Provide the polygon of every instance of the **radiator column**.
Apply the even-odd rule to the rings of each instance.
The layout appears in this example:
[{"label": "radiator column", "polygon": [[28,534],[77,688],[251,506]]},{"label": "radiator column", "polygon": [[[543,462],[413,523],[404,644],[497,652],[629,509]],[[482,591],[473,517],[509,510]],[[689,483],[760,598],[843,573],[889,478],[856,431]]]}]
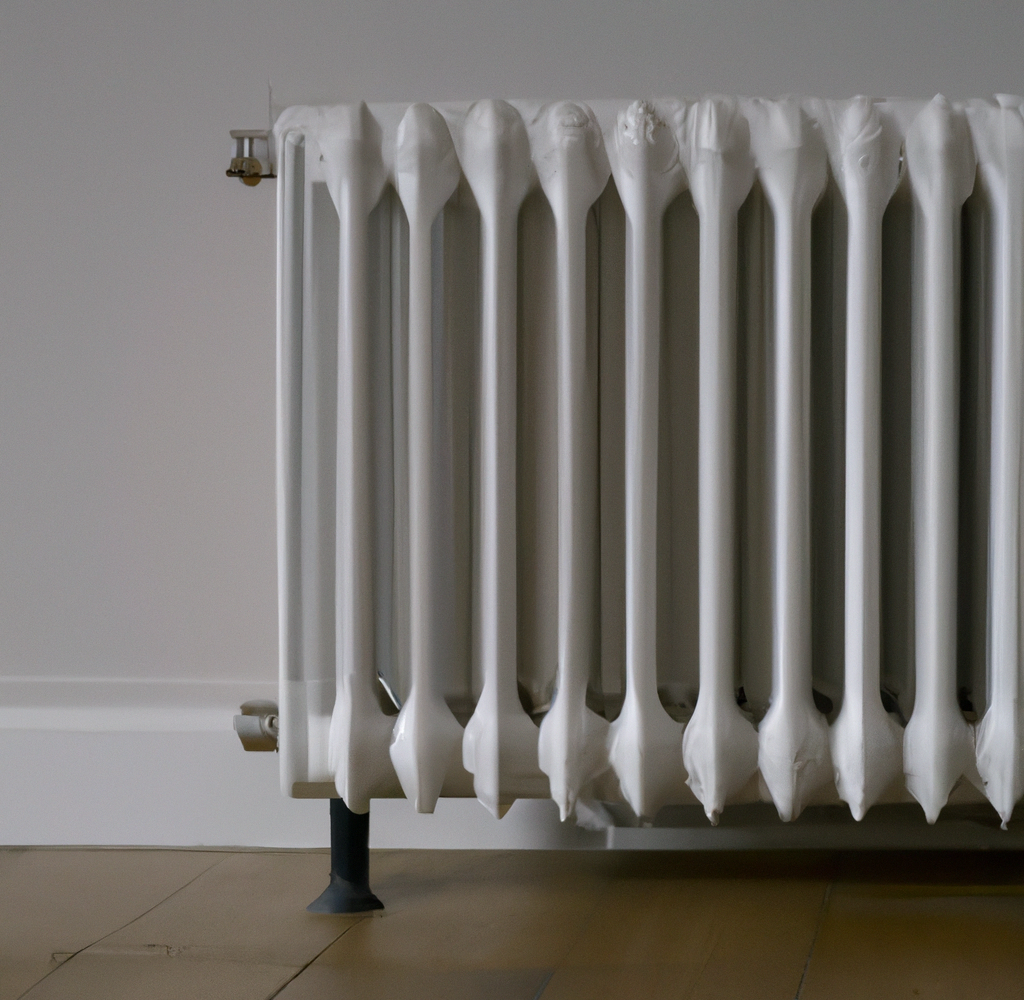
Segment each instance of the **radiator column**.
[{"label": "radiator column", "polygon": [[846,337],[844,693],[841,710],[829,734],[837,789],[857,821],[902,773],[902,732],[897,720],[882,707],[880,689],[881,417],[882,226],[884,213],[899,181],[899,139],[890,122],[884,121],[868,98],[856,98],[838,121],[833,160],[834,175],[846,202],[848,223]]},{"label": "radiator column", "polygon": [[961,208],[974,187],[976,160],[965,117],[939,95],[917,116],[906,137],[906,159],[916,204],[915,239],[922,260],[919,315],[915,323],[913,347],[913,478],[916,690],[913,712],[904,734],[904,761],[907,788],[923,807],[928,823],[934,823],[955,784],[965,773],[980,785],[976,770],[973,734],[957,702],[957,608],[959,405],[959,337]]},{"label": "radiator column", "polygon": [[607,721],[586,706],[587,687],[596,650],[594,608],[596,586],[597,470],[597,337],[587,335],[586,229],[588,212],[606,186],[610,172],[600,128],[591,111],[565,101],[551,107],[541,120],[535,156],[540,182],[555,216],[557,265],[558,559],[558,661],[555,699],[540,728],[538,751],[539,766],[549,776],[551,796],[558,805],[563,822],[568,818],[584,785],[608,769]]},{"label": "radiator column", "polygon": [[463,764],[474,776],[474,788],[481,803],[498,817],[540,776],[537,758],[537,730],[518,697],[517,594],[517,230],[519,209],[529,189],[533,171],[527,134],[519,113],[507,102],[486,100],[474,104],[467,115],[462,166],[481,215],[482,273],[480,395],[480,568],[479,591],[480,648],[483,688],[463,739]]},{"label": "radiator column", "polygon": [[737,794],[756,772],[758,748],[756,731],[737,706],[734,684],[738,625],[736,602],[736,402],[738,213],[755,179],[747,123],[733,100],[718,98],[703,101],[691,110],[689,135],[690,185],[700,221],[699,461],[699,556],[700,686],[696,708],[683,736],[683,756],[689,784],[714,825],[729,798]]},{"label": "radiator column", "polygon": [[435,424],[433,349],[434,308],[432,274],[431,226],[458,185],[460,169],[448,127],[440,113],[427,104],[414,104],[406,111],[397,133],[396,170],[397,189],[409,222],[409,373],[408,418],[410,614],[409,623],[411,688],[395,723],[390,754],[403,791],[418,812],[432,813],[450,767],[457,765],[463,732],[444,699],[443,676],[435,623],[449,612],[437,583],[434,555],[440,544],[432,529],[436,523],[433,475],[433,431]]},{"label": "radiator column", "polygon": [[610,731],[610,757],[626,800],[639,817],[653,818],[662,805],[685,793],[681,745],[681,726],[669,716],[658,699],[656,662],[658,437],[663,252],[662,219],[669,202],[686,186],[674,133],[648,102],[634,102],[618,119],[615,133],[613,170],[627,218],[626,280],[625,413],[626,685],[624,704]]},{"label": "radiator column", "polygon": [[980,148],[982,174],[992,198],[994,211],[993,252],[993,305],[991,483],[989,559],[989,592],[988,707],[977,729],[977,763],[986,794],[1000,816],[1005,830],[1016,802],[1024,795],[1024,741],[1021,737],[1021,531],[1022,419],[1024,415],[1021,380],[1024,366],[1024,134],[1019,99],[1000,96],[998,109],[980,108],[971,119]]},{"label": "radiator column", "polygon": [[339,108],[335,128],[321,142],[324,171],[339,219],[338,381],[336,499],[336,641],[337,691],[330,733],[330,758],[339,795],[354,812],[367,813],[371,796],[385,791],[395,780],[388,751],[393,722],[381,711],[376,692],[377,684],[374,633],[374,526],[373,467],[370,447],[372,422],[368,282],[368,218],[383,191],[387,176],[381,159],[379,126],[363,103]]},{"label": "radiator column", "polygon": [[764,102],[756,133],[761,181],[773,212],[775,232],[774,427],[772,506],[772,650],[773,676],[772,703],[759,728],[759,767],[782,820],[795,820],[810,797],[832,779],[827,723],[813,703],[811,667],[810,447],[811,227],[813,209],[827,181],[826,153],[821,139],[796,101]]},{"label": "radiator column", "polygon": [[284,135],[278,194],[277,356],[276,455],[279,654],[280,717],[285,721],[279,739],[282,794],[291,795],[294,782],[306,779],[307,747],[307,707],[304,699],[294,699],[295,683],[304,677],[304,661],[302,563],[302,439],[304,206],[306,142],[303,134],[293,131]]}]

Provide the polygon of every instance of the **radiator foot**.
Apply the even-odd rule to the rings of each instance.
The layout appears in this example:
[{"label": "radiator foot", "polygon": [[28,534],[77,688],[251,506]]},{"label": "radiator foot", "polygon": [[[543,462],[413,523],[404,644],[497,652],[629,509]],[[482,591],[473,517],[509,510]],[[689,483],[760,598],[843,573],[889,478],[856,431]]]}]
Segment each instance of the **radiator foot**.
[{"label": "radiator foot", "polygon": [[356,913],[383,909],[383,904],[369,888],[369,813],[352,813],[341,798],[331,798],[330,803],[331,831],[331,868],[329,886],[305,909],[314,913]]}]

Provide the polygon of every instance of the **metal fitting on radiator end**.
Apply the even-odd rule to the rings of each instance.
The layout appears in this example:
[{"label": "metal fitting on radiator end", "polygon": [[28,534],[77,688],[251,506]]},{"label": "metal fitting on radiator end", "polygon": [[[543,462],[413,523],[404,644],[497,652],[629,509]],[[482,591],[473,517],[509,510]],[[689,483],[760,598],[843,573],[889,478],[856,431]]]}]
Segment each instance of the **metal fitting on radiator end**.
[{"label": "metal fitting on radiator end", "polygon": [[267,130],[231,130],[230,134],[232,142],[232,159],[226,173],[227,177],[238,177],[246,186],[255,186],[264,178],[275,178],[272,144],[272,134]]},{"label": "metal fitting on radiator end", "polygon": [[268,700],[253,700],[242,704],[240,708],[241,714],[234,716],[233,725],[246,751],[278,751],[279,723],[278,719],[279,711],[276,703]]}]

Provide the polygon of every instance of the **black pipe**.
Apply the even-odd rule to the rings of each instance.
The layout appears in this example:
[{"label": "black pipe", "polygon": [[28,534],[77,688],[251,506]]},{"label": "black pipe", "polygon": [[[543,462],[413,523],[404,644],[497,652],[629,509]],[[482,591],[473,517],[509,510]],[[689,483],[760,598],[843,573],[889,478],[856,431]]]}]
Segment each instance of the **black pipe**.
[{"label": "black pipe", "polygon": [[322,894],[306,908],[311,913],[355,913],[383,909],[383,904],[369,888],[369,812],[361,814],[352,812],[340,798],[330,799],[331,837],[331,867],[329,884]]}]

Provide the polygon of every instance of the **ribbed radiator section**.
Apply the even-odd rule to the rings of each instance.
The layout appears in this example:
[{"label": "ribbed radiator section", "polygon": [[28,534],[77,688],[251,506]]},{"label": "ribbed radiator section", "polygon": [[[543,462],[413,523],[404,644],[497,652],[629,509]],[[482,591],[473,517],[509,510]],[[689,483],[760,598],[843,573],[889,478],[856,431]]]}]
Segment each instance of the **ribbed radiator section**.
[{"label": "ribbed radiator section", "polygon": [[648,819],[664,805],[700,801],[713,824],[728,803],[771,800],[784,820],[813,803],[845,801],[858,820],[873,803],[916,799],[932,822],[948,800],[987,797],[1005,823],[1024,790],[1021,702],[1021,497],[1024,360],[1024,120],[1019,97],[983,101],[759,100],[363,105],[289,108],[275,126],[279,176],[278,457],[282,785],[287,795],[340,795],[358,812],[374,797],[405,796],[429,813],[440,796],[475,796],[498,816],[518,797],[553,797],[565,819],[581,800],[622,801]]}]

